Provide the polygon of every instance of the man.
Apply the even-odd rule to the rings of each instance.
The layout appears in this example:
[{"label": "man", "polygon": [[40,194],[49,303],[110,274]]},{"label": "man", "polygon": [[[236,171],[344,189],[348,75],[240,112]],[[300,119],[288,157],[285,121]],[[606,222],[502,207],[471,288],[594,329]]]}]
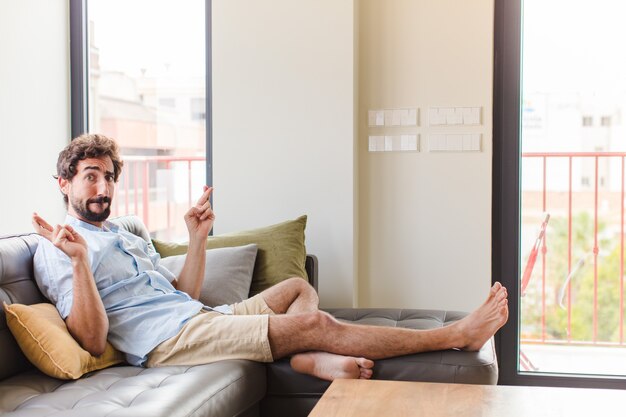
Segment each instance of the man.
[{"label": "man", "polygon": [[37,214],[33,214],[33,225],[43,237],[34,258],[35,276],[41,291],[56,305],[70,332],[83,348],[94,355],[102,354],[107,340],[125,354],[129,363],[140,366],[193,365],[234,358],[267,362],[289,356],[294,370],[329,380],[337,378],[371,378],[374,359],[428,351],[455,348],[477,350],[507,321],[508,313],[506,289],[497,283],[492,287],[485,303],[465,318],[449,326],[431,330],[415,330],[345,324],[318,310],[318,297],[313,288],[300,278],[289,279],[243,302],[214,309],[202,305],[198,300],[205,269],[205,242],[216,218],[210,204],[211,187],[204,186],[203,194],[184,216],[189,235],[189,249],[183,269],[177,278],[159,264],[159,256],[146,241],[107,222],[115,189],[123,164],[114,141],[102,135],[82,135],[71,142],[59,155],[57,166],[57,180],[68,209],[66,224],[53,227]]}]

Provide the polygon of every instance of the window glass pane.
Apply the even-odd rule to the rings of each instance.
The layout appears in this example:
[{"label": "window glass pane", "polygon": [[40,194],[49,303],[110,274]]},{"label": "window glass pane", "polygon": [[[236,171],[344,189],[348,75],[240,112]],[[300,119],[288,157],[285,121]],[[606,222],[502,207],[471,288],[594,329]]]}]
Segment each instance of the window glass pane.
[{"label": "window glass pane", "polygon": [[[622,45],[626,30],[623,20],[626,10],[623,3],[610,0],[579,1],[555,0],[524,0],[523,22],[522,119],[522,166],[521,267],[520,371],[582,375],[626,375],[626,343],[624,331],[624,162],[626,146],[623,116],[626,110],[626,57]],[[540,230],[546,213],[550,216],[543,236]]]},{"label": "window glass pane", "polygon": [[205,163],[206,148],[205,39],[205,0],[89,0],[87,5],[89,26],[89,102],[89,132],[102,133],[116,139],[121,146],[125,164],[113,205],[113,215],[136,214],[142,218],[154,237],[173,240],[187,239],[187,233],[182,219],[185,212],[200,194],[206,180]]}]

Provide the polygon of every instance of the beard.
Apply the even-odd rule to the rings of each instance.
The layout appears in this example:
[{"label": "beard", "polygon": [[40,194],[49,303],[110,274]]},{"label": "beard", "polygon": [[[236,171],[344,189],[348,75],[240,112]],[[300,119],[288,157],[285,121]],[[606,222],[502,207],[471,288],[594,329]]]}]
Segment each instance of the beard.
[{"label": "beard", "polygon": [[[78,215],[87,220],[93,222],[103,222],[110,216],[111,212],[111,197],[98,197],[90,199],[84,202],[77,199],[71,198],[70,202],[73,208]],[[99,213],[93,212],[88,206],[93,203],[100,203],[98,204],[108,203],[106,209]]]}]

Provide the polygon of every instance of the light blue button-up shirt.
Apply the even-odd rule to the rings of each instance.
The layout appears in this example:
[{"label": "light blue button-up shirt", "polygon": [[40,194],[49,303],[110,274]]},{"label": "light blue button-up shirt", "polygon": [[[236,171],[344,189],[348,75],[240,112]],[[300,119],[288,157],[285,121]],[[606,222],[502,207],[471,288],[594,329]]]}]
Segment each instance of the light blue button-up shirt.
[{"label": "light blue button-up shirt", "polygon": [[[159,265],[160,257],[153,247],[141,238],[108,222],[100,228],[67,215],[66,222],[75,228],[87,242],[89,259],[97,288],[104,305],[109,321],[108,341],[115,347],[126,354],[127,360],[131,365],[141,365],[145,362],[147,354],[159,344],[177,334],[186,322],[203,308],[202,304],[185,293],[175,289],[171,283],[175,278],[171,272]],[[73,301],[73,270],[69,257],[47,240],[41,239],[34,258],[35,278],[43,294],[54,303],[63,319],[69,315]]]}]

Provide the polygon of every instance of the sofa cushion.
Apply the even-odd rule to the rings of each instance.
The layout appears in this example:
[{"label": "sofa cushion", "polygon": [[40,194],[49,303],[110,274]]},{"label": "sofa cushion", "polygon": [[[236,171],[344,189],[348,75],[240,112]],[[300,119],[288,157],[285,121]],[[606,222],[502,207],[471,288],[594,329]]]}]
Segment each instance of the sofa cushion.
[{"label": "sofa cushion", "polygon": [[253,406],[265,395],[265,365],[243,360],[233,360],[192,367],[179,367],[145,368],[125,366],[110,368],[90,374],[76,381],[65,382],[48,377],[35,371],[27,372],[0,382],[0,414],[15,412],[15,416],[67,415],[91,417],[146,417],[161,416],[176,417],[199,416],[236,416]]},{"label": "sofa cushion", "polygon": [[47,303],[41,303],[28,306],[21,304],[4,305],[8,325],[11,331],[25,355],[35,366],[47,375],[61,379],[76,379],[89,372],[124,362],[124,355],[108,343],[103,354],[99,356],[93,356],[82,348],[70,334],[65,324],[54,305]]},{"label": "sofa cushion", "polygon": [[[248,298],[257,251],[257,244],[251,244],[242,246],[211,249],[206,251],[204,278],[199,298],[202,303],[210,307],[239,302]],[[177,277],[182,270],[186,259],[186,255],[177,255],[161,259],[160,263]]]},{"label": "sofa cushion", "polygon": [[[261,228],[239,232],[212,236],[207,239],[206,249],[239,246],[254,243],[258,245],[258,251],[250,291],[250,296],[254,295],[285,279],[298,276],[307,279],[305,267],[306,252],[304,231],[306,226],[307,216],[302,216],[296,219]],[[183,254],[187,252],[187,244],[178,244],[152,240],[155,248],[163,258],[170,256]]]},{"label": "sofa cushion", "polygon": [[[498,369],[493,339],[490,339],[479,352],[469,352],[457,350],[448,350],[416,354],[375,361],[373,379],[411,381],[481,384],[497,384]],[[268,364],[268,393],[261,405],[263,415],[278,417],[286,416],[293,417],[308,415],[330,383],[307,375],[295,373],[291,368],[287,359]],[[352,323],[418,329],[429,329],[440,328],[464,317],[467,313],[435,310],[395,309],[349,309],[327,309],[327,311],[339,320]]]}]

